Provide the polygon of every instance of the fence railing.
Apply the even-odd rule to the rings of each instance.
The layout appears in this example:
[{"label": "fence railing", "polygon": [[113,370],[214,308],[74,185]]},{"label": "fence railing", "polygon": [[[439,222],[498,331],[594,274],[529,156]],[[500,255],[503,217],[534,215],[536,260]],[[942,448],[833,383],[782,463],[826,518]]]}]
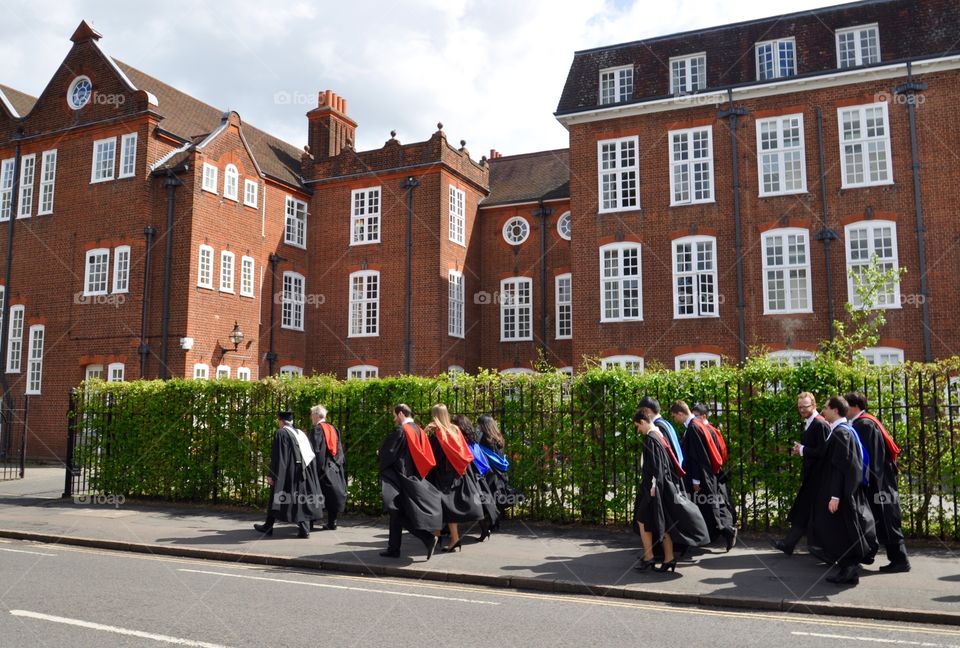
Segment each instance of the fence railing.
[{"label": "fence railing", "polygon": [[11,399],[9,403],[0,400],[0,481],[24,478],[25,472],[26,442],[27,437],[29,406],[29,395],[18,399]]}]

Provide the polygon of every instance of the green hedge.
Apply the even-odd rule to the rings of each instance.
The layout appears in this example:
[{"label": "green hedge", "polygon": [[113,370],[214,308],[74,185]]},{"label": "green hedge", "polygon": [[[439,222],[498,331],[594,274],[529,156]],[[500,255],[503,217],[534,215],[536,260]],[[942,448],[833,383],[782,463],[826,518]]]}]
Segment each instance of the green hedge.
[{"label": "green hedge", "polygon": [[932,365],[907,365],[886,371],[817,362],[785,369],[758,359],[744,368],[714,367],[697,372],[653,370],[634,376],[619,370],[590,370],[571,379],[560,373],[504,376],[494,373],[340,381],[324,376],[302,379],[268,379],[253,383],[229,380],[105,383],[98,381],[80,386],[71,415],[76,438],[73,465],[81,468],[77,480],[92,491],[136,497],[263,506],[267,490],[263,476],[278,407],[293,409],[298,427],[309,426],[309,406],[323,402],[330,411],[329,420],[341,429],[347,457],[351,511],[376,512],[381,508],[376,451],[392,424],[392,405],[408,402],[418,420],[425,424],[431,405],[439,401],[473,418],[487,412],[499,420],[507,441],[512,481],[528,498],[512,512],[532,520],[627,523],[631,514],[642,442],[630,421],[637,402],[646,393],[658,398],[666,411],[674,399],[706,402],[715,412],[711,419],[723,430],[730,450],[731,489],[744,528],[763,529],[781,526],[798,484],[799,462],[787,452],[801,432],[795,396],[806,389],[823,398],[855,387],[867,393],[873,411],[885,421],[905,451],[900,460],[905,531],[916,536],[957,537],[957,496],[960,485],[960,402],[949,378],[957,373],[957,361]]}]

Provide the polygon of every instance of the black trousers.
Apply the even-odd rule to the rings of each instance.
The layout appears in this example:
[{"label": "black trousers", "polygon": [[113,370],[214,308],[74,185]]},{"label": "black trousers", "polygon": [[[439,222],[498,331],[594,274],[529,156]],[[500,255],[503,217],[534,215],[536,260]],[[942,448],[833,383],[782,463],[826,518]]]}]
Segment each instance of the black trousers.
[{"label": "black trousers", "polygon": [[388,550],[399,552],[401,543],[403,529],[407,528],[410,533],[426,545],[433,542],[433,534],[427,531],[419,529],[410,529],[404,516],[398,512],[391,512],[389,516],[389,529]]},{"label": "black trousers", "polygon": [[891,563],[904,563],[908,562],[908,558],[906,552],[904,541],[900,541],[892,543],[886,545],[886,550],[887,556]]},{"label": "black trousers", "polygon": [[792,526],[791,527],[787,534],[783,540],[784,545],[792,551],[806,533],[806,527]]}]

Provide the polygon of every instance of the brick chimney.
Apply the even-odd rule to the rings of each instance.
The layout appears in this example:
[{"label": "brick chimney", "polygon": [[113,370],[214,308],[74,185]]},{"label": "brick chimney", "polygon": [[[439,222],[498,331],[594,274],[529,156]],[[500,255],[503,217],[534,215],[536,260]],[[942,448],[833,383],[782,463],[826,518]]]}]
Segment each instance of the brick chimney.
[{"label": "brick chimney", "polygon": [[357,123],[347,117],[347,101],[329,89],[319,93],[318,107],[307,113],[309,126],[308,143],[312,155],[317,161],[338,155],[348,142],[352,146],[354,142]]},{"label": "brick chimney", "polygon": [[495,149],[490,149],[490,154],[489,159],[496,159],[501,157],[501,153],[499,152]]}]

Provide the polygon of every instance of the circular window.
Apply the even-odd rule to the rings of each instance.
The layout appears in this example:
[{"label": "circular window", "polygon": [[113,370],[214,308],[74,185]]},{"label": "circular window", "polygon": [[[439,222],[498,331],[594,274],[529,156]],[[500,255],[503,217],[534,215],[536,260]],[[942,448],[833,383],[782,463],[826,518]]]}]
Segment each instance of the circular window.
[{"label": "circular window", "polygon": [[92,95],[92,83],[88,77],[84,76],[79,76],[71,83],[67,97],[69,106],[75,110],[79,109],[88,103]]},{"label": "circular window", "polygon": [[510,245],[520,245],[527,239],[530,233],[530,228],[528,222],[522,217],[514,217],[507,221],[503,228],[503,237]]},{"label": "circular window", "polygon": [[562,239],[570,240],[572,232],[571,213],[568,211],[560,216],[557,223],[557,230]]}]

